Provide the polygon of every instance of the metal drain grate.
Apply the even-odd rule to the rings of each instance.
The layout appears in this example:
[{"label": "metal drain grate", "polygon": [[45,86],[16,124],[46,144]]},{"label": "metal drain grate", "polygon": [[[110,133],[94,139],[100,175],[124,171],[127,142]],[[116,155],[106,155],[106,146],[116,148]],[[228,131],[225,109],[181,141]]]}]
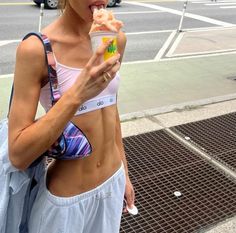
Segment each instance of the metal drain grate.
[{"label": "metal drain grate", "polygon": [[233,170],[235,170],[236,172],[236,150],[232,150],[234,151],[229,151],[225,153],[218,154],[217,156],[213,156],[215,157],[220,161]]},{"label": "metal drain grate", "polygon": [[130,177],[134,180],[141,179],[151,175],[159,173],[168,171],[179,167],[183,167],[189,164],[193,164],[201,160],[197,155],[181,146],[181,154],[180,151],[180,144],[167,134],[163,130],[153,132],[139,135],[133,137],[125,138],[124,140],[124,144],[126,152],[130,158],[137,158],[132,160],[132,167],[129,168],[130,173]]},{"label": "metal drain grate", "polygon": [[[236,183],[226,177],[220,172],[194,154],[172,138],[163,131],[157,131],[151,133],[125,138],[124,143],[128,161],[130,174],[136,193],[136,204],[139,210],[139,214],[135,217],[125,213],[122,218],[121,233],[142,233],[146,232],[151,233],[190,233],[197,232],[202,228],[223,220],[236,214]],[[178,198],[174,195],[175,190],[181,192],[182,196]]]},{"label": "metal drain grate", "polygon": [[229,114],[209,119],[177,126],[170,128],[184,137],[190,137],[191,141],[210,155],[229,166],[232,170],[236,170],[236,113]]}]

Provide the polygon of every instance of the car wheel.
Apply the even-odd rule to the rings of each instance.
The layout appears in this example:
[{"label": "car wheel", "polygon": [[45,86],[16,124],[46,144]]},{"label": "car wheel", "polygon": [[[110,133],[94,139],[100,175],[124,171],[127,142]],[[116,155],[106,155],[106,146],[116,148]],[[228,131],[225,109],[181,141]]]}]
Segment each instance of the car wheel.
[{"label": "car wheel", "polygon": [[108,5],[110,7],[114,7],[116,4],[116,0],[109,0]]},{"label": "car wheel", "polygon": [[50,9],[56,9],[58,5],[58,0],[45,0],[45,8]]}]

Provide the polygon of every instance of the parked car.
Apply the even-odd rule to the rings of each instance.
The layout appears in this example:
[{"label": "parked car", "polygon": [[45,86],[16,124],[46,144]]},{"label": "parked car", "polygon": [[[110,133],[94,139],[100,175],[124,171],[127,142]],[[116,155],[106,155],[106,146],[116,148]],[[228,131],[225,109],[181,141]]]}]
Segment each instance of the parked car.
[{"label": "parked car", "polygon": [[121,2],[121,0],[109,0],[108,5],[109,7],[113,7],[117,5],[115,4],[120,4]]},{"label": "parked car", "polygon": [[58,0],[33,0],[39,7],[41,3],[44,3],[45,4],[45,8],[50,9],[56,9],[58,5]]},{"label": "parked car", "polygon": [[[44,3],[45,4],[45,8],[50,9],[56,9],[58,5],[58,0],[33,0],[39,7],[41,3]],[[121,2],[121,0],[109,0],[108,5],[109,7],[113,7],[117,4],[120,4]]]}]

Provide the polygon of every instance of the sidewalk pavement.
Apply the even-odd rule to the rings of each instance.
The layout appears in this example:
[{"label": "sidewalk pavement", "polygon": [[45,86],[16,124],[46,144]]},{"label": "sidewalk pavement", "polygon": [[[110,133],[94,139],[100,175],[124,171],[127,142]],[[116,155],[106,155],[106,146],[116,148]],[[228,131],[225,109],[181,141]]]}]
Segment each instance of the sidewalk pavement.
[{"label": "sidewalk pavement", "polygon": [[222,101],[234,98],[236,98],[235,90],[236,90],[236,67],[235,63],[236,59],[236,54],[230,54],[212,57],[206,57],[177,60],[172,60],[157,62],[137,64],[131,64],[123,65],[121,72],[121,86],[118,99],[120,112],[123,116],[123,119],[129,119],[133,117],[144,116],[148,114],[158,114],[158,113],[171,111],[175,109],[183,108]]}]

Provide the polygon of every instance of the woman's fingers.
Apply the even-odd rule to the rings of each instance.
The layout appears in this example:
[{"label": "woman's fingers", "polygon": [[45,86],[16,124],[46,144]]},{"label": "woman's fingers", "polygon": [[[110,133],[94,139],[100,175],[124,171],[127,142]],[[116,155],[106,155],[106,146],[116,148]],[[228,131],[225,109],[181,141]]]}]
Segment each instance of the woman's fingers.
[{"label": "woman's fingers", "polygon": [[111,40],[108,40],[108,41],[101,44],[93,55],[90,59],[88,63],[87,64],[88,68],[89,67],[95,66],[93,65],[97,63],[95,62],[101,61],[101,57],[102,57],[109,46],[112,42],[112,38]]},{"label": "woman's fingers", "polygon": [[115,55],[93,69],[91,72],[92,77],[95,76],[100,76],[105,72],[109,70],[114,68],[116,71],[117,72],[120,66],[119,60],[120,58],[120,54],[117,54]]},{"label": "woman's fingers", "polygon": [[105,71],[103,71],[109,73],[112,78],[114,77],[119,70],[120,68],[120,62],[118,61],[117,63],[109,68]]},{"label": "woman's fingers", "polygon": [[[120,68],[120,64],[119,60],[120,58],[120,54],[118,53],[113,56],[105,61],[103,61],[103,56],[106,50],[110,44],[111,44],[112,40],[109,41],[100,45],[100,46],[90,59],[86,66],[84,70],[85,74],[86,72],[88,78],[89,76],[90,82],[96,82],[100,83],[101,82],[105,84],[105,86],[114,78],[116,73],[119,69]],[[102,87],[104,86],[103,84]]]}]

